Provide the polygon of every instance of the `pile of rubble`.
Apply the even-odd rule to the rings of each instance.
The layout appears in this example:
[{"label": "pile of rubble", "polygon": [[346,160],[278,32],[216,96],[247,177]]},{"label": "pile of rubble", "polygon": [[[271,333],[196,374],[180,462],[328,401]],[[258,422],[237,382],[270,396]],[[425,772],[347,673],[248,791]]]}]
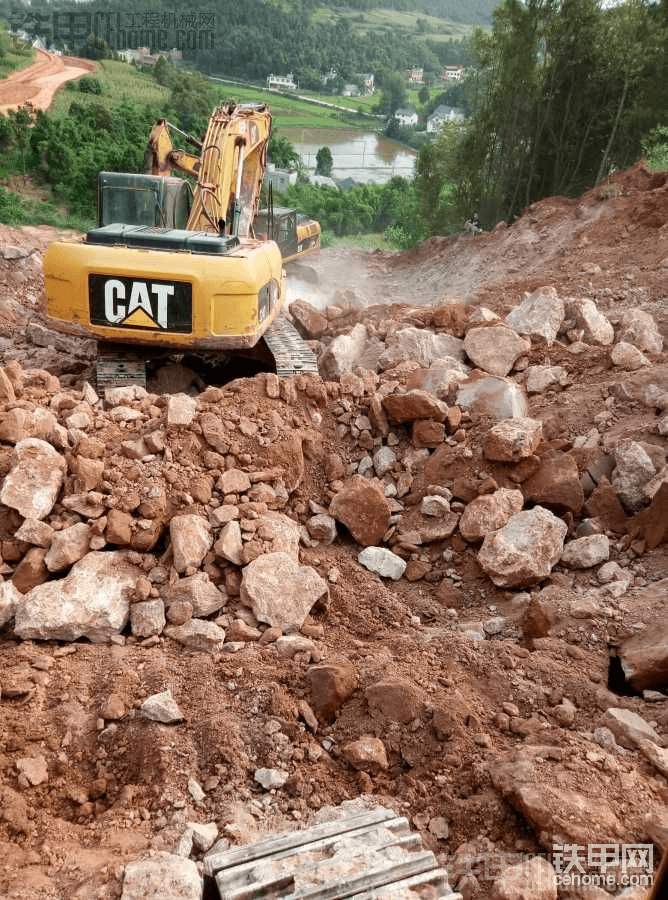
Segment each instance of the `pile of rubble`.
[{"label": "pile of rubble", "polygon": [[[488,895],[473,862],[502,844],[510,813],[516,833],[512,850],[526,855],[518,873],[498,872],[494,897],[515,899],[524,868],[548,865],[533,854],[567,842],[667,842],[668,704],[659,689],[668,683],[668,630],[664,607],[668,573],[660,561],[668,531],[668,368],[653,316],[635,307],[607,317],[590,298],[563,298],[551,287],[531,292],[504,319],[489,309],[446,302],[434,308],[390,308],[353,323],[343,309],[331,305],[323,314],[302,301],[291,305],[292,318],[319,353],[320,374],[280,381],[270,373],[189,394],[157,395],[137,387],[115,388],[98,397],[90,383],[9,361],[0,372],[0,621],[18,660],[24,646],[33,672],[15,664],[0,682],[5,701],[3,817],[8,837],[32,833],[24,793],[42,791],[82,830],[134,804],[156,847],[195,856],[239,838],[240,826],[222,816],[233,775],[242,797],[259,790],[261,817],[300,817],[330,799],[371,792],[409,809],[428,843],[447,858],[451,883],[466,898]],[[105,683],[92,737],[69,724],[39,748],[8,736],[22,715],[9,704],[45,702],[43,675],[67,658],[68,648],[30,642],[74,642],[84,638],[143,668],[142,657],[170,654],[170,670],[192,656],[200,674],[219,666],[233,695],[239,690],[235,670],[273,697],[262,721],[257,700],[228,714],[244,720],[245,736],[235,733],[222,766],[200,748],[200,772],[161,759],[169,740],[160,729],[183,728],[196,715],[186,686],[164,672],[123,691]],[[164,797],[147,770],[129,773],[125,761],[133,740],[140,741],[143,764],[174,777]],[[609,644],[615,645],[624,697],[605,691]],[[109,869],[98,896],[121,896]],[[90,645],[77,643],[77,654],[106,666]],[[77,746],[77,769],[65,772],[69,745]],[[521,896],[557,897],[550,887]],[[548,867],[537,880],[549,886],[555,872]],[[158,731],[138,733],[142,720]],[[314,769],[308,787],[299,772]],[[182,835],[169,844],[169,825]]]}]

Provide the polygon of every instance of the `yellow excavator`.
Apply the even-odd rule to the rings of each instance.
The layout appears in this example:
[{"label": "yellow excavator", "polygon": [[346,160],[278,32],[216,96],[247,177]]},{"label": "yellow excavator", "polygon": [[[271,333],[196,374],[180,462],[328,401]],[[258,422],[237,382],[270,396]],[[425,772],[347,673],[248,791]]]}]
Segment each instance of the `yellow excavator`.
[{"label": "yellow excavator", "polygon": [[[79,240],[54,242],[45,253],[44,268],[48,318],[58,327],[98,340],[98,389],[118,384],[145,382],[145,362],[164,353],[217,355],[252,351],[263,340],[279,376],[318,370],[313,353],[281,313],[285,300],[285,259],[272,235],[279,233],[281,217],[275,217],[270,208],[261,223],[264,231],[256,235],[255,227],[272,118],[266,105],[226,103],[214,110],[202,143],[161,119],[152,129],[147,154],[151,174],[100,173],[98,180],[98,225]],[[319,223],[302,224],[302,241],[293,241],[293,257],[319,248]],[[198,156],[173,147],[172,133],[178,133],[201,150]],[[186,180],[171,175],[173,168],[197,179],[193,191]]]}]

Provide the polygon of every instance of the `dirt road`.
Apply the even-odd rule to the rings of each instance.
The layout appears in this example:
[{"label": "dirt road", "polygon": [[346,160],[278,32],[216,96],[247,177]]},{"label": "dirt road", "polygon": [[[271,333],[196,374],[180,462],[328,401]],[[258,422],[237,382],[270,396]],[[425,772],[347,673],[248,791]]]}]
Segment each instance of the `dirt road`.
[{"label": "dirt road", "polygon": [[66,82],[96,70],[95,63],[74,57],[63,57],[38,49],[36,52],[38,57],[37,62],[27,68],[13,74],[0,82],[0,112],[5,113],[29,102],[36,108],[44,110],[48,108],[57,89]]}]

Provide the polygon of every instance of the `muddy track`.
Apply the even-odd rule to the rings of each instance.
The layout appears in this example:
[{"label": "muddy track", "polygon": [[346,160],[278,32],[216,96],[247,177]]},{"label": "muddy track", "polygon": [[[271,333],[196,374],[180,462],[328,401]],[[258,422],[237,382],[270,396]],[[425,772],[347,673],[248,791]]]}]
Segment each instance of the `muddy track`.
[{"label": "muddy track", "polygon": [[92,61],[71,57],[58,56],[41,49],[36,49],[37,61],[27,68],[15,73],[0,82],[0,112],[5,112],[29,102],[34,108],[45,110],[49,107],[57,90],[66,82],[96,70],[96,65]]}]

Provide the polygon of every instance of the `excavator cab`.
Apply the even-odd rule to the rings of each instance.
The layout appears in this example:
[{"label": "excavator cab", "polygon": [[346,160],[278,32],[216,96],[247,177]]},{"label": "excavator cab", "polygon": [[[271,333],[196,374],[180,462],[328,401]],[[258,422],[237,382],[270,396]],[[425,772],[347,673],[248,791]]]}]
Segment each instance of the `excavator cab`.
[{"label": "excavator cab", "polygon": [[275,241],[280,248],[284,263],[288,263],[301,258],[306,255],[319,251],[321,232],[319,223],[313,220],[291,208],[281,207],[270,207],[258,210],[254,225],[256,235],[265,235],[267,239]]},{"label": "excavator cab", "polygon": [[185,230],[192,205],[192,190],[188,182],[181,178],[129,173],[101,172],[98,177],[98,227],[121,223],[128,225],[147,226]]}]

